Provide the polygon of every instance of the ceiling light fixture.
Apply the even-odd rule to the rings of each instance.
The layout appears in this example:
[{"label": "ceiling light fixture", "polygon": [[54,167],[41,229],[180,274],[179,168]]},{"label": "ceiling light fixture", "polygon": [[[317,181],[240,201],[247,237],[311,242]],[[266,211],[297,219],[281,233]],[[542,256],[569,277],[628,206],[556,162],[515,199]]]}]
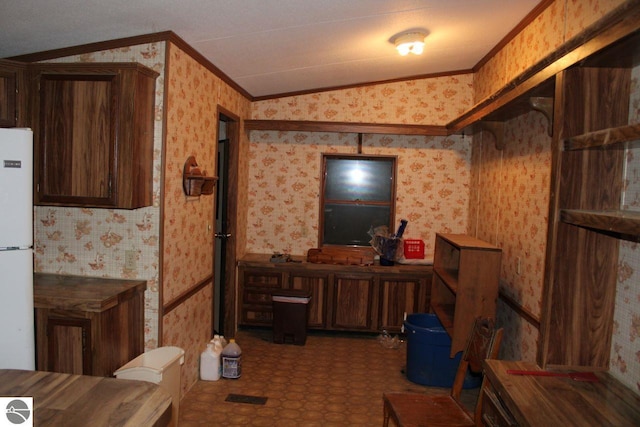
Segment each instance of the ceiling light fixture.
[{"label": "ceiling light fixture", "polygon": [[410,53],[417,55],[423,54],[424,44],[424,40],[427,34],[420,32],[407,32],[394,36],[392,40],[396,48],[401,56],[405,56]]}]

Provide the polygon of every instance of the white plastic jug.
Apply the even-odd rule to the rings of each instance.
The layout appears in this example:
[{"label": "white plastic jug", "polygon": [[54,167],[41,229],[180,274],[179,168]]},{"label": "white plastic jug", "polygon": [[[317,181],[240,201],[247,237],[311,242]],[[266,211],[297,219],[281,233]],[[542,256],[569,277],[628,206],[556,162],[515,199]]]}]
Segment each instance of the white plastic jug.
[{"label": "white plastic jug", "polygon": [[222,351],[222,377],[234,379],[241,377],[241,348],[235,341],[232,337]]},{"label": "white plastic jug", "polygon": [[211,381],[215,381],[219,379],[221,374],[220,353],[216,349],[213,343],[209,343],[206,350],[201,353],[200,360],[200,376],[202,380]]}]

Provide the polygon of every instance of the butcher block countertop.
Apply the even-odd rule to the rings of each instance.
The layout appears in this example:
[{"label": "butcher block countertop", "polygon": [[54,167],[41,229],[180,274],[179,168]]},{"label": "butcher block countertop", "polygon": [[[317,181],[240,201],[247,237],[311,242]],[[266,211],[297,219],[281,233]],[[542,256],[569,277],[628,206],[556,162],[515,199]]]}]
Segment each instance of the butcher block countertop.
[{"label": "butcher block countertop", "polygon": [[13,397],[33,397],[34,421],[33,425],[45,427],[103,426],[167,426],[171,418],[171,395],[158,385],[148,382],[37,371],[7,370],[0,370],[0,396]]},{"label": "butcher block countertop", "polygon": [[34,277],[34,307],[95,312],[105,311],[115,306],[120,302],[132,297],[135,293],[144,292],[148,283],[144,280],[131,280],[63,275],[36,273]]},{"label": "butcher block countertop", "polygon": [[604,371],[594,373],[599,378],[597,382],[578,381],[570,378],[527,375],[515,375],[507,373],[507,370],[540,371],[535,363],[510,361],[487,360],[484,363],[485,373],[490,383],[519,426],[543,427],[556,426],[570,427],[599,426],[640,426],[640,397]]}]

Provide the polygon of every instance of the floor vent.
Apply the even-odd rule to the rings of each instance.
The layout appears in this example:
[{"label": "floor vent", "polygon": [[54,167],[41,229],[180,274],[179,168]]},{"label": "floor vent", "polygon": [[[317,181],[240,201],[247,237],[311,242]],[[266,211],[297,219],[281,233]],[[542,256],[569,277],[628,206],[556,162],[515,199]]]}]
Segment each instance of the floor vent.
[{"label": "floor vent", "polygon": [[225,401],[235,403],[244,403],[258,405],[263,405],[267,402],[267,397],[254,396],[235,394],[230,394],[226,397]]}]

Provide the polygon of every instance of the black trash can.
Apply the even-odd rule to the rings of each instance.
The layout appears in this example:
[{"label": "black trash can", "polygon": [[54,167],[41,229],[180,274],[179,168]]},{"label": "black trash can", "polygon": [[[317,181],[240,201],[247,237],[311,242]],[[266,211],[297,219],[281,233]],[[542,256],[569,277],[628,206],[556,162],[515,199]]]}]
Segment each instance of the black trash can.
[{"label": "black trash can", "polygon": [[311,296],[310,291],[298,290],[285,290],[272,291],[273,324],[273,342],[283,344],[286,338],[290,337],[295,345],[304,345],[306,342],[308,315],[308,306]]},{"label": "black trash can", "polygon": [[[409,314],[404,324],[407,335],[407,358],[406,373],[409,380],[418,384],[439,387],[452,387],[457,369],[462,356],[462,352],[458,353],[454,358],[450,358],[451,344],[451,339],[435,314],[421,313]],[[463,388],[478,388],[481,384],[481,375],[476,375],[468,372],[464,382]]]}]

